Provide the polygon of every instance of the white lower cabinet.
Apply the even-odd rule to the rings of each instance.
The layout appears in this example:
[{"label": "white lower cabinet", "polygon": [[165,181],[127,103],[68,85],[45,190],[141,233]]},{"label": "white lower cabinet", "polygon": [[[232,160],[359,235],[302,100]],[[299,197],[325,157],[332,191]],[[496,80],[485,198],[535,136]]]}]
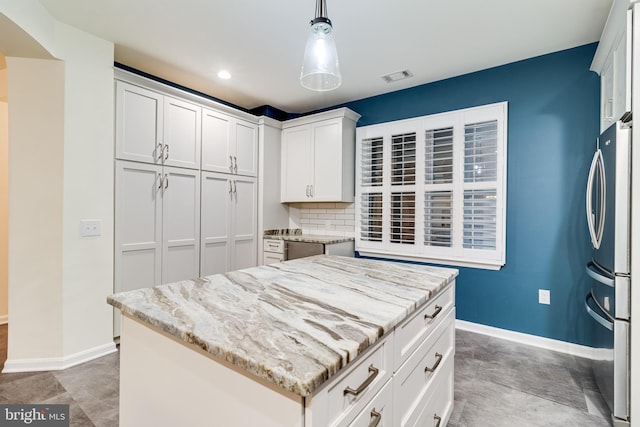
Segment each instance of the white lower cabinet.
[{"label": "white lower cabinet", "polygon": [[200,275],[205,276],[253,266],[257,265],[257,187],[255,178],[238,176],[219,173],[202,172],[202,215]]},{"label": "white lower cabinet", "polygon": [[[122,292],[192,278],[199,276],[200,204],[200,171],[194,170],[118,160],[116,164],[115,237],[115,292]],[[115,316],[114,329],[115,336],[119,335],[119,316]]]},{"label": "white lower cabinet", "polygon": [[[348,360],[348,365],[309,396],[303,397],[246,373],[242,369],[207,354],[192,344],[182,342],[128,315],[124,315],[121,363],[121,394],[120,425],[124,427],[146,425],[170,426],[177,425],[202,426],[206,425],[280,427],[444,427],[450,418],[453,406],[455,331],[454,327],[455,311],[453,304],[433,318],[428,317],[442,301],[454,296],[455,283],[450,284],[416,312],[430,328],[426,335],[398,334],[399,327],[415,321],[415,315],[396,327],[354,360]],[[414,341],[415,336],[421,336],[421,343],[398,365],[395,360],[399,350],[395,347]],[[149,358],[150,347],[157,357]]]}]

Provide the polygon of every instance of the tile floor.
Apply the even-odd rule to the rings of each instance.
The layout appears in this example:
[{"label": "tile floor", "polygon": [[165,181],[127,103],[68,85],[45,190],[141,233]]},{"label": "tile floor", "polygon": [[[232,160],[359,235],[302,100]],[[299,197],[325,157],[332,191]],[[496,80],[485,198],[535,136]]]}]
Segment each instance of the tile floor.
[{"label": "tile floor", "polygon": [[[456,330],[455,389],[454,410],[448,425],[452,427],[501,427],[556,426],[603,427],[610,426],[603,401],[595,385],[588,360],[510,342],[465,331]],[[0,403],[70,403],[71,425],[85,427],[118,426],[119,357],[116,353],[63,371],[13,374],[0,374]],[[0,343],[0,364],[5,360],[2,351],[3,344],[6,352],[6,325],[0,327],[0,337],[5,344]]]}]

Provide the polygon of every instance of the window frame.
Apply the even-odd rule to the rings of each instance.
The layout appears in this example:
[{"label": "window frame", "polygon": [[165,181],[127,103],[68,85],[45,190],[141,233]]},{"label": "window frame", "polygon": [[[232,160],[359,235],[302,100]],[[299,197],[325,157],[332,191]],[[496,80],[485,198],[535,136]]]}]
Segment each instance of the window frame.
[{"label": "window frame", "polygon": [[[499,270],[506,262],[507,150],[508,102],[501,102],[486,105],[408,119],[365,126],[356,128],[356,179],[355,222],[356,250],[360,255],[394,259]],[[464,192],[468,189],[496,189],[495,225],[495,250],[463,248],[463,214]],[[496,181],[464,182],[465,126],[493,120],[497,121],[497,141]],[[426,131],[448,128],[453,127],[453,183],[425,184],[425,145]],[[452,247],[425,245],[425,195],[428,190],[434,191],[452,190],[452,220],[451,229]],[[416,133],[415,185],[391,185],[391,146],[392,136]],[[413,192],[415,196],[415,235],[414,244],[390,243],[391,225],[391,195],[398,192]],[[362,187],[362,153],[363,141],[383,137],[382,185]],[[361,215],[363,193],[381,193],[383,206],[382,221],[382,241],[367,241],[362,234],[363,219]]]}]

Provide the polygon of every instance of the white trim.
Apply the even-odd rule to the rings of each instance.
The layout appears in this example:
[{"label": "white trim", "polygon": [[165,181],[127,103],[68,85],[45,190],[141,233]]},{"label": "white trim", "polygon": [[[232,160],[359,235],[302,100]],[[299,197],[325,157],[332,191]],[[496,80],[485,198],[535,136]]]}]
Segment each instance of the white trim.
[{"label": "white trim", "polygon": [[3,373],[31,372],[40,371],[49,371],[62,370],[90,361],[117,351],[114,341],[106,344],[89,349],[67,356],[59,358],[23,359],[7,360],[4,365]]},{"label": "white trim", "polygon": [[8,315],[3,315],[1,316],[0,317],[0,325],[8,324]]},{"label": "white trim", "polygon": [[503,329],[484,325],[456,319],[456,329],[468,331],[490,336],[523,344],[590,359],[595,360],[606,360],[610,352],[605,349],[595,348],[542,337]]}]

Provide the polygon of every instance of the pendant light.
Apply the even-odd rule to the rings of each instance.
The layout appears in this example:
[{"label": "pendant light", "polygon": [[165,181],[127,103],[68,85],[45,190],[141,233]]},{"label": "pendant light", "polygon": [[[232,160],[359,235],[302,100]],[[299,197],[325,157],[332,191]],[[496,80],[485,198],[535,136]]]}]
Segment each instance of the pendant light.
[{"label": "pendant light", "polygon": [[326,0],[316,0],[316,16],[311,22],[311,32],[306,44],[300,78],[300,82],[302,86],[308,89],[316,91],[329,91],[338,88],[341,84],[341,75],[339,69],[338,59],[335,41],[332,34],[333,29],[332,24],[327,15]]}]

